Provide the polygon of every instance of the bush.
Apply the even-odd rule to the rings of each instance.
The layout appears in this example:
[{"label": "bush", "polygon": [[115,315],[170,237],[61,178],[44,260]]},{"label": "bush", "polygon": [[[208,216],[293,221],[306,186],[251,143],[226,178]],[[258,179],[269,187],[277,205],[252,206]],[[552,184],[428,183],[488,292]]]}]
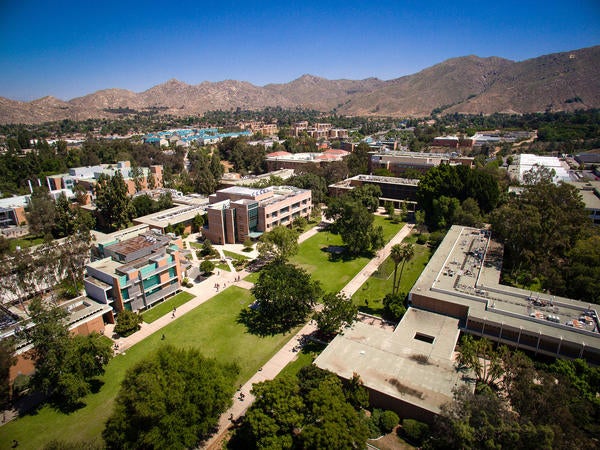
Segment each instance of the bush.
[{"label": "bush", "polygon": [[429,239],[430,244],[433,248],[437,248],[445,237],[445,232],[443,231],[437,231],[430,234]]},{"label": "bush", "polygon": [[386,410],[380,415],[379,426],[382,432],[387,433],[391,432],[394,428],[399,422],[399,417],[394,411]]},{"label": "bush", "polygon": [[429,239],[429,235],[426,233],[420,233],[417,237],[417,244],[423,245],[427,243]]},{"label": "bush", "polygon": [[404,301],[406,294],[402,293],[397,294],[388,294],[384,297],[383,301],[384,309],[384,316],[388,319],[394,321],[399,321],[403,316],[406,312],[406,307]]},{"label": "bush", "polygon": [[127,337],[140,329],[141,327],[140,325],[143,320],[142,317],[138,314],[128,310],[124,310],[118,313],[117,319],[117,323],[113,331],[123,337]]},{"label": "bush", "polygon": [[412,443],[420,447],[429,434],[429,426],[422,422],[416,420],[410,419],[404,419],[402,422],[402,427],[398,431],[401,435]]}]

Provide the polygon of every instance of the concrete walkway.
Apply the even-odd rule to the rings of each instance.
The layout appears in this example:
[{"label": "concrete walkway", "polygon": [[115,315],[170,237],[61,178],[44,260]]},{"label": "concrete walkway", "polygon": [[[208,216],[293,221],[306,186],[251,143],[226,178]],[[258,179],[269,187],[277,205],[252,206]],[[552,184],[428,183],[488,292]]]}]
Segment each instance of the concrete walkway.
[{"label": "concrete walkway", "polygon": [[[250,392],[254,383],[274,379],[285,366],[297,358],[299,348],[307,337],[316,330],[316,323],[312,320],[307,324],[264,365],[262,369],[246,382],[236,394],[233,404],[219,419],[219,430],[209,439],[204,443],[202,448],[212,450],[221,450],[222,442],[226,437],[227,433],[232,426],[232,422],[242,417],[254,401],[254,397]],[[350,297],[369,277],[389,255],[392,246],[401,242],[411,232],[413,224],[406,224],[390,241],[385,247],[378,252],[378,256],[370,261],[365,266],[341,291]],[[307,239],[319,232],[315,228],[302,235]]]}]

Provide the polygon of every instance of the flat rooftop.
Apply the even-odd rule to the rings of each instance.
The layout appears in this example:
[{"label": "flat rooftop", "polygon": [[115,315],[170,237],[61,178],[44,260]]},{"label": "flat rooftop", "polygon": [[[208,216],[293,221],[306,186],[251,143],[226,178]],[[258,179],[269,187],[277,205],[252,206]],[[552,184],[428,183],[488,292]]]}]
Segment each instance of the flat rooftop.
[{"label": "flat rooftop", "polygon": [[157,246],[167,246],[171,241],[171,237],[149,232],[108,246],[104,249],[110,249],[111,252],[122,255],[128,255],[132,253],[137,252],[143,249],[156,247]]},{"label": "flat rooftop", "polygon": [[134,223],[146,224],[152,227],[161,228],[161,229],[166,227],[170,224],[175,224],[187,221],[193,219],[198,214],[205,214],[207,203],[202,203],[204,204],[188,205],[189,204],[180,205],[155,213],[134,219]]},{"label": "flat rooftop", "polygon": [[502,266],[502,245],[492,239],[489,231],[455,225],[449,231],[413,287],[410,294],[424,296],[434,300],[462,305],[468,307],[468,318],[523,330],[575,343],[580,346],[600,348],[600,333],[596,310],[597,306],[591,303],[516,288],[500,284],[500,277]]},{"label": "flat rooftop", "polygon": [[317,366],[331,371],[346,379],[351,379],[354,373],[358,374],[366,387],[438,414],[442,405],[452,400],[454,388],[463,383],[462,374],[455,369],[454,349],[460,332],[458,319],[410,307],[394,331],[359,321],[353,323],[352,327],[339,334],[315,360]]}]

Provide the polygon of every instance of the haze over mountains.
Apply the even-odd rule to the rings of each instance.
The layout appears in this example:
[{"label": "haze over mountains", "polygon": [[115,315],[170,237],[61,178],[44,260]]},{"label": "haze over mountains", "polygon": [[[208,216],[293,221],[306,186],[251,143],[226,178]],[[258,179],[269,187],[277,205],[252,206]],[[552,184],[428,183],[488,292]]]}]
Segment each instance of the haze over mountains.
[{"label": "haze over mountains", "polygon": [[107,89],[66,101],[47,96],[30,102],[20,102],[0,97],[0,123],[38,123],[63,119],[118,118],[117,108],[141,111],[159,107],[161,114],[184,115],[202,114],[208,110],[241,108],[246,109],[261,109],[267,106],[295,107],[300,106],[325,111],[335,110],[341,115],[427,116],[435,109],[441,109],[443,113],[479,113],[490,114],[495,112],[518,113],[582,109],[600,107],[600,45],[569,52],[551,54],[519,62],[495,57],[481,58],[474,55],[450,59],[414,74],[387,81],[371,78],[360,80],[329,80],[307,74],[286,84],[270,84],[260,87],[247,82],[231,80],[190,85],[174,79],[139,93],[121,89]]}]

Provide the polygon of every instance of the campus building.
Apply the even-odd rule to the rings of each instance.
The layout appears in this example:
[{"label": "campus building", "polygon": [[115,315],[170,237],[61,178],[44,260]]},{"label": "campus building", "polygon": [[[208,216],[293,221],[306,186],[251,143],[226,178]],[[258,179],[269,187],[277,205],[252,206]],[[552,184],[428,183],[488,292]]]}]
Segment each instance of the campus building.
[{"label": "campus building", "polygon": [[542,167],[554,171],[553,182],[557,183],[561,181],[567,182],[571,180],[569,173],[569,167],[567,163],[556,157],[546,156],[542,156],[531,154],[518,154],[520,155],[515,155],[513,163],[508,168],[508,174],[514,179],[521,183],[525,182],[525,175],[533,169],[537,167]]},{"label": "campus building", "polygon": [[395,176],[401,176],[409,170],[417,171],[423,173],[441,164],[473,166],[474,158],[461,156],[457,154],[426,153],[420,152],[389,151],[372,154],[369,163],[369,170],[371,173],[378,169],[385,169],[390,171]]},{"label": "campus building", "polygon": [[129,229],[128,234],[108,235],[108,239],[98,244],[96,250],[100,259],[86,265],[85,289],[88,296],[102,303],[111,305],[115,313],[124,310],[136,311],[144,310],[173,295],[181,290],[182,272],[180,257],[181,242],[167,235],[148,230],[146,224]]},{"label": "campus building", "polygon": [[329,192],[331,196],[340,196],[358,187],[365,185],[373,185],[377,186],[381,189],[382,195],[379,199],[382,206],[387,202],[391,202],[395,208],[400,208],[404,205],[410,211],[415,211],[417,204],[417,200],[416,196],[419,180],[402,178],[367,175],[358,175],[328,186]]},{"label": "campus building", "polygon": [[292,221],[298,217],[309,217],[312,208],[311,197],[311,191],[289,186],[276,186],[260,189],[237,186],[217,191],[208,198],[210,203],[206,208],[208,222],[203,231],[204,236],[214,243],[219,244],[244,242],[247,238],[257,238],[262,234],[279,225],[290,225]]},{"label": "campus building", "polygon": [[[103,164],[94,166],[71,168],[67,174],[53,175],[46,177],[46,182],[50,191],[65,189],[73,190],[76,185],[80,185],[92,193],[99,177],[103,174],[112,177],[119,171],[122,175],[130,195],[132,195],[137,191],[135,182],[134,171],[129,161],[121,161],[115,164]],[[160,165],[153,165],[148,168],[145,167],[139,168],[140,174],[138,182],[142,189],[148,189],[150,186],[149,180],[153,179],[155,188],[159,188],[163,186],[163,167]]]},{"label": "campus building", "polygon": [[344,150],[336,149],[330,149],[322,152],[300,153],[293,154],[285,151],[274,152],[266,155],[266,163],[268,171],[275,171],[285,169],[292,169],[296,170],[311,165],[318,167],[331,162],[340,161],[351,153]]},{"label": "campus building", "polygon": [[594,365],[600,365],[600,328],[595,305],[589,303],[546,294],[540,294],[500,284],[503,249],[502,245],[492,239],[489,231],[453,225],[417,281],[409,294],[409,303],[414,307],[458,319],[462,332],[473,334],[535,354],[561,358],[582,358]]},{"label": "campus building", "polygon": [[357,322],[336,337],[315,360],[315,365],[348,380],[357,374],[369,391],[371,405],[397,411],[402,418],[413,418],[431,423],[443,404],[452,400],[453,390],[462,384],[475,388],[456,369],[456,345],[461,333],[469,333],[536,355],[561,358],[582,358],[592,365],[600,365],[600,326],[595,305],[580,301],[527,291],[499,284],[502,261],[502,246],[491,238],[490,231],[453,225],[409,293],[409,309],[394,329],[375,317]]}]

